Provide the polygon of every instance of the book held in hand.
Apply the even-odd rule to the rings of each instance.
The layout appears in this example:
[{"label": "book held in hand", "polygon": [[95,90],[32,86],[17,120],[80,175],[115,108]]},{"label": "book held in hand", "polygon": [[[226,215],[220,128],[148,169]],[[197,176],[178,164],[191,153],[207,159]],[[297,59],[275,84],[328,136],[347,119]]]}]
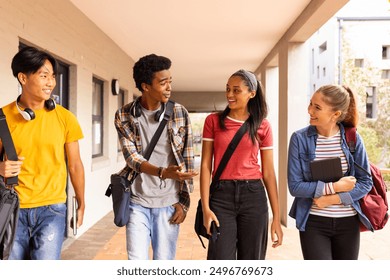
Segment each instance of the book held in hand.
[{"label": "book held in hand", "polygon": [[326,183],[331,182],[335,182],[339,180],[339,179],[343,177],[343,175],[341,163],[341,158],[337,157],[333,158],[325,159],[311,161],[310,164],[311,171],[312,175],[314,181],[321,181]]}]

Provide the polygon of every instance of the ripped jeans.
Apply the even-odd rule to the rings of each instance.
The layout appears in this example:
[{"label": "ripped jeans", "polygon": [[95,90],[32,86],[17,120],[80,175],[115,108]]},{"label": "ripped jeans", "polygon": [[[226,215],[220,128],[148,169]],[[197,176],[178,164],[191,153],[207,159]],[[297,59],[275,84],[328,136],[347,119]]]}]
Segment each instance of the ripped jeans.
[{"label": "ripped jeans", "polygon": [[62,246],[64,239],[66,220],[66,205],[62,203],[60,204],[56,204],[33,208],[24,208],[20,209],[18,222],[15,239],[9,258],[9,260],[59,260],[61,255]]}]

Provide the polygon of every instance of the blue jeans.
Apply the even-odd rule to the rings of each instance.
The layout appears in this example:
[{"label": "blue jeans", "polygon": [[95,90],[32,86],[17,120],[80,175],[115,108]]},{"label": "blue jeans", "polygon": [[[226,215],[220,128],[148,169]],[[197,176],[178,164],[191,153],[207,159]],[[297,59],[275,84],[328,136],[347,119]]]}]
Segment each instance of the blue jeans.
[{"label": "blue jeans", "polygon": [[127,252],[129,260],[145,260],[149,259],[149,247],[152,246],[153,252],[153,260],[172,260],[175,258],[177,241],[180,227],[176,224],[170,224],[169,221],[176,209],[172,206],[157,208],[147,208],[137,204],[130,203],[130,220],[126,227]]},{"label": "blue jeans", "polygon": [[18,222],[14,244],[9,259],[12,260],[24,260],[28,259],[35,260],[59,260],[60,258],[62,246],[64,238],[66,221],[66,204],[54,204],[52,205],[33,208],[26,208],[20,209]]},{"label": "blue jeans", "polygon": [[359,220],[358,215],[349,217],[337,218],[324,217],[315,215],[309,215],[305,231],[299,231],[300,239],[303,256],[305,260],[358,260],[360,244],[360,239]]},{"label": "blue jeans", "polygon": [[210,209],[214,212],[218,219],[220,224],[220,234],[216,240],[209,239],[207,259],[212,260],[260,260],[265,259],[267,246],[269,217],[268,214],[268,202],[264,186],[261,180],[222,180],[217,184],[216,189],[210,198]]}]

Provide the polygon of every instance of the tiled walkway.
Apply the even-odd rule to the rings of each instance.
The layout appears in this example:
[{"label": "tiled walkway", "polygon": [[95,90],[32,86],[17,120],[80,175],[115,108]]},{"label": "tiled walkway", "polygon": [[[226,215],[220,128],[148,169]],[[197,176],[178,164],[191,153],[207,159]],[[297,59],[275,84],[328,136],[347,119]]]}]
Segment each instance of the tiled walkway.
[{"label": "tiled walkway", "polygon": [[[94,226],[72,243],[63,247],[62,259],[67,260],[127,260],[125,241],[125,228],[119,228],[114,225],[113,220],[113,214],[109,213]],[[185,221],[181,226],[178,243],[176,259],[181,260],[206,260],[206,250],[202,247],[200,242],[193,229],[194,220],[197,202],[199,198],[199,186],[195,184],[195,190],[192,194],[192,206]],[[362,233],[361,238],[361,246],[359,259],[364,260],[390,260],[390,224],[384,229],[375,233],[367,232]],[[277,248],[268,248],[267,255],[267,259],[272,260],[302,260],[299,241],[298,232],[295,228],[283,228],[284,232],[284,238],[283,245]],[[195,182],[199,181],[195,178]]]}]

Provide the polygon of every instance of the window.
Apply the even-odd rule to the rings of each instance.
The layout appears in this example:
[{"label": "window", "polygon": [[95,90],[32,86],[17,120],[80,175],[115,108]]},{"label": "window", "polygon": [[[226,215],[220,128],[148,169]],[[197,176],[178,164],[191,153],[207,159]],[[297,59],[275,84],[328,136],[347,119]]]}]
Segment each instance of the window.
[{"label": "window", "polygon": [[[61,105],[69,110],[69,65],[57,58],[57,69],[56,78],[56,87],[53,89],[51,97],[55,100],[56,103]],[[20,42],[19,43],[19,51],[23,48],[28,46],[27,44]],[[21,94],[21,90],[22,90],[20,85],[18,82],[18,93]]]},{"label": "window", "polygon": [[382,59],[390,59],[390,46],[386,45],[387,46],[382,46]]},{"label": "window", "polygon": [[374,87],[367,87],[366,90],[366,117],[369,118],[376,118],[377,116],[376,96],[376,88]]},{"label": "window", "polygon": [[320,54],[325,51],[327,50],[327,42],[325,42],[319,46],[319,52]]},{"label": "window", "polygon": [[323,72],[322,70],[323,74],[323,77],[326,77],[326,67],[323,67]]},{"label": "window", "polygon": [[57,104],[61,104],[61,105],[69,110],[69,65],[65,64],[60,61],[57,60],[58,64],[56,78],[56,86],[53,91],[52,93],[52,97],[56,102]]},{"label": "window", "polygon": [[364,67],[364,59],[355,59],[354,63],[355,65],[355,67],[360,68]]},{"label": "window", "polygon": [[390,79],[390,69],[383,69],[382,72],[381,78],[384,79]]},{"label": "window", "polygon": [[103,155],[103,88],[104,82],[94,77],[93,80],[92,113],[92,158],[98,157]]},{"label": "window", "polygon": [[314,75],[315,71],[315,66],[314,61],[315,63],[314,49],[312,49],[311,54],[311,62],[312,72]]},{"label": "window", "polygon": [[[118,109],[119,109],[125,105],[125,91],[122,89],[120,89],[119,92],[118,96],[117,94],[118,100]],[[118,142],[117,145],[117,151],[119,154],[122,150],[121,151],[121,146],[119,142],[119,138],[117,141]]]}]

